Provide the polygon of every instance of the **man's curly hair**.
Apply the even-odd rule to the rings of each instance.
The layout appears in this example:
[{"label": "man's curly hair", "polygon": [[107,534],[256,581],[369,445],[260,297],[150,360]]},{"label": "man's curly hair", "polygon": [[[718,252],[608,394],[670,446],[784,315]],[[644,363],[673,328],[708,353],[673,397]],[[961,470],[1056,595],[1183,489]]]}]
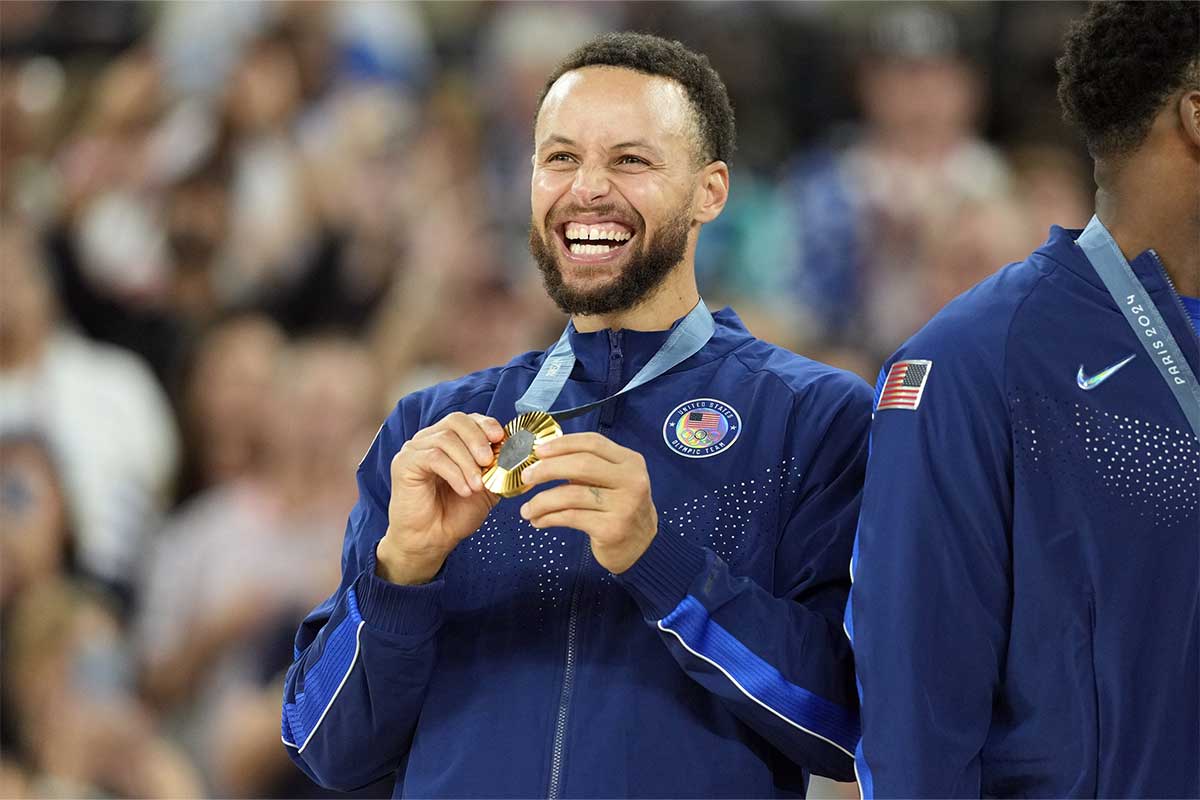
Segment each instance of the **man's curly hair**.
[{"label": "man's curly hair", "polygon": [[1175,2],[1106,2],[1093,2],[1085,16],[1071,25],[1065,39],[1065,52],[1056,62],[1059,77],[1058,96],[1066,120],[1079,127],[1094,158],[1112,158],[1127,155],[1143,143],[1156,116],[1168,98],[1180,88],[1200,88],[1200,3],[1190,0]]},{"label": "man's curly hair", "polygon": [[552,86],[564,73],[590,66],[613,66],[674,80],[683,86],[695,113],[699,133],[702,164],[717,160],[729,162],[734,152],[736,135],[733,111],[725,85],[705,55],[693,52],[681,43],[647,34],[622,32],[602,35],[575,50],[560,63],[547,79],[537,105],[538,111]]}]

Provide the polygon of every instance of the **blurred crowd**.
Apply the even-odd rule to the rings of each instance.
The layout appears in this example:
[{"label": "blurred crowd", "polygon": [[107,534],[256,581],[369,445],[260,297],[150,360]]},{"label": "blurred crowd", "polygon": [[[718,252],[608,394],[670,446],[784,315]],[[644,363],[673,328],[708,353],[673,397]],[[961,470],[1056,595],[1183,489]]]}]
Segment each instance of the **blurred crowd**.
[{"label": "blurred crowd", "polygon": [[602,31],[633,28],[669,36],[707,53],[731,89],[740,137],[727,213],[703,232],[698,255],[701,288],[711,307],[732,304],[756,335],[857,372],[873,383],[880,360],[953,296],[1040,244],[1051,223],[1082,227],[1090,213],[1090,176],[1082,148],[1058,118],[1053,64],[1065,23],[1082,9],[1078,3],[646,3],[0,2],[0,797],[321,796],[288,761],[278,738],[281,683],[298,620],[337,586],[345,517],[355,498],[354,467],[386,414],[403,393],[549,345],[565,321],[544,295],[527,249],[532,113],[545,76],[566,52]]}]

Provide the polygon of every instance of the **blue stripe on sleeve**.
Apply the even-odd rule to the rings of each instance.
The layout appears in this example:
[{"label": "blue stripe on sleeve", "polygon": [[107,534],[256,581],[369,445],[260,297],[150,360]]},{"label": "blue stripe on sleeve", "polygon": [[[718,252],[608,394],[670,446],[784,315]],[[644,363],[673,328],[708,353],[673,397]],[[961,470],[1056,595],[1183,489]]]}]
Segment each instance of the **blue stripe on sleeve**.
[{"label": "blue stripe on sleeve", "polygon": [[296,693],[294,703],[284,703],[284,711],[287,716],[287,725],[294,737],[292,741],[302,753],[329,710],[357,661],[359,646],[359,634],[364,623],[359,611],[353,586],[348,590],[347,599],[348,612],[329,637],[316,663],[304,675],[304,690]]},{"label": "blue stripe on sleeve", "polygon": [[281,741],[286,745],[295,749],[299,747],[293,740],[294,738],[290,730],[289,725],[288,713],[285,706],[281,718]]},{"label": "blue stripe on sleeve", "polygon": [[790,682],[774,667],[753,653],[724,628],[711,619],[703,604],[688,594],[675,609],[658,623],[659,628],[676,636],[687,650],[714,666],[733,682],[742,693],[777,716],[794,726],[837,747],[851,757],[859,736],[859,725],[855,714]]},{"label": "blue stripe on sleeve", "polygon": [[[873,776],[865,757],[862,738],[860,738],[855,750],[855,774],[862,800],[872,800],[876,797],[873,783]],[[861,682],[856,681],[860,698],[862,694]]]},{"label": "blue stripe on sleeve", "polygon": [[852,609],[848,601],[844,612],[843,625],[843,629],[847,638],[853,648],[854,640],[854,629],[853,624]]}]

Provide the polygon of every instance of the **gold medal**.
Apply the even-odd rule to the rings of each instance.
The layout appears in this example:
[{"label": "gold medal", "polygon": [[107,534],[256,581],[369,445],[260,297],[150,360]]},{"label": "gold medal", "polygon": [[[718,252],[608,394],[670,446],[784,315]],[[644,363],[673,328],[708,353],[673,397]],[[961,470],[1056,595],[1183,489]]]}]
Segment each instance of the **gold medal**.
[{"label": "gold medal", "polygon": [[506,437],[500,442],[493,445],[494,461],[484,472],[482,479],[485,487],[494,493],[506,498],[514,497],[524,492],[529,488],[522,480],[523,471],[539,460],[533,451],[535,446],[562,436],[563,432],[557,421],[544,411],[533,411],[520,414],[505,426]]}]

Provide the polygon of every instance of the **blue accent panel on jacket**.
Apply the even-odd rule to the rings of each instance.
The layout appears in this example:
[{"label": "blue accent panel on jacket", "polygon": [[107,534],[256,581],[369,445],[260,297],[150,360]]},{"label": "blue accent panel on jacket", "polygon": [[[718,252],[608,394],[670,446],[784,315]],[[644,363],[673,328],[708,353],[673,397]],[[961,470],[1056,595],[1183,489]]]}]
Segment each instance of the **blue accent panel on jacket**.
[{"label": "blue accent panel on jacket", "polygon": [[[865,758],[861,737],[855,749],[855,773],[862,800],[871,800],[875,799],[874,778],[870,768]],[[861,683],[858,688],[861,697]]]},{"label": "blue accent panel on jacket", "polygon": [[1180,298],[1198,335],[1200,335],[1200,298],[1196,298],[1181,296]]},{"label": "blue accent panel on jacket", "polygon": [[324,715],[353,665],[358,646],[358,630],[362,622],[354,589],[350,588],[347,598],[348,612],[331,634],[317,662],[304,674],[304,690],[296,692],[295,703],[285,703],[285,710],[295,745],[302,749]]},{"label": "blue accent panel on jacket", "polygon": [[873,408],[877,404],[886,380],[888,369],[885,364],[885,368],[881,369],[878,375],[874,390]]},{"label": "blue accent panel on jacket", "polygon": [[710,618],[706,608],[689,594],[671,613],[660,622],[660,626],[677,634],[688,648],[719,666],[748,694],[791,722],[852,752],[859,738],[859,726],[855,714],[790,682],[775,668],[750,651],[730,633]]},{"label": "blue accent panel on jacket", "polygon": [[281,739],[285,745],[293,747],[297,746],[292,740],[292,734],[289,727],[289,722],[285,711],[285,714],[281,716]]}]

